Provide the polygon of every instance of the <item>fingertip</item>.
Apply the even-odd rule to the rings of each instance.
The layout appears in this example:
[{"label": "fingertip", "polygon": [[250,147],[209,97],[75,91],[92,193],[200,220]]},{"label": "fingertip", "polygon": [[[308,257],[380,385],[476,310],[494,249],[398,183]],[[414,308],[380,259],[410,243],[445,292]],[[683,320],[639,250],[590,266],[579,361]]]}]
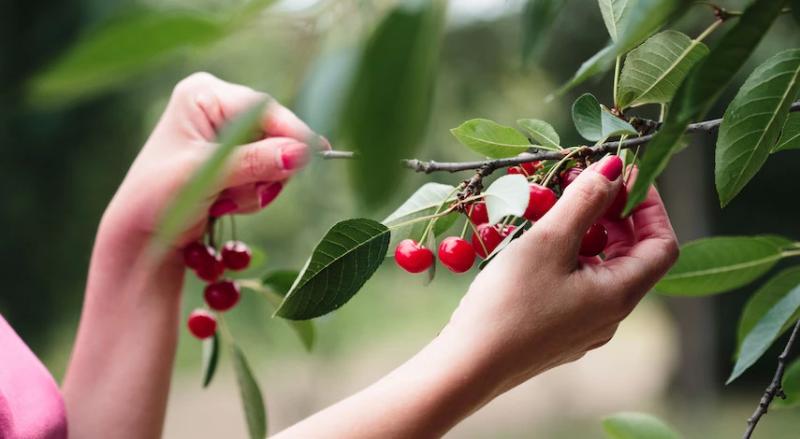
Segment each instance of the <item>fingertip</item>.
[{"label": "fingertip", "polygon": [[302,168],[309,162],[310,158],[309,148],[307,144],[298,142],[294,143],[291,143],[281,147],[278,150],[278,165],[281,170],[288,171],[293,171]]}]

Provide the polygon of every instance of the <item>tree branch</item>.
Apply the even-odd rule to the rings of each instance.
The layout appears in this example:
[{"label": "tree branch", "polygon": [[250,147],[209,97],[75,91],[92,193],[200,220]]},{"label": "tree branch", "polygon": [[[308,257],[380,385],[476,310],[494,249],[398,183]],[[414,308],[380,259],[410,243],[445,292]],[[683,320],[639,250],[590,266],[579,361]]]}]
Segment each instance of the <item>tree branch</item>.
[{"label": "tree branch", "polygon": [[747,428],[742,439],[750,439],[761,417],[766,414],[771,403],[777,397],[786,398],[782,388],[782,383],[789,355],[797,338],[800,331],[800,320],[798,320],[794,327],[782,353],[778,356],[778,365],[774,376],[771,382],[765,391],[753,415],[747,421]]}]

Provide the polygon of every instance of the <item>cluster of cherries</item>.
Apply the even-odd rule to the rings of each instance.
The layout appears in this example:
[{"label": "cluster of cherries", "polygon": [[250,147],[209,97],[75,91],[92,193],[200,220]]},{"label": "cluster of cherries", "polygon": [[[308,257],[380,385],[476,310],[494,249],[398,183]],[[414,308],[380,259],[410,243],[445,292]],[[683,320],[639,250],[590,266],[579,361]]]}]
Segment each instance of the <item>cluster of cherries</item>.
[{"label": "cluster of cherries", "polygon": [[[442,264],[454,273],[464,273],[474,265],[476,256],[486,259],[504,239],[516,231],[517,226],[500,224],[490,225],[485,202],[479,201],[468,205],[464,210],[474,227],[470,243],[462,237],[450,236],[442,240],[438,248],[438,257]],[[399,243],[395,250],[395,261],[402,268],[411,273],[420,273],[429,269],[434,264],[434,256],[431,250],[413,239],[405,239]],[[558,197],[551,188],[535,183],[529,183],[529,203],[522,217],[531,222],[539,220],[555,205]],[[601,223],[595,223],[587,230],[582,239],[579,254],[586,257],[593,257],[601,254],[605,248],[608,238],[607,230]],[[603,217],[609,220],[618,220],[622,218],[622,212],[627,201],[627,191],[623,186]],[[544,167],[538,161],[507,168],[508,174],[518,174],[529,177]],[[576,166],[562,172],[558,182],[562,191],[580,175],[584,168]]]},{"label": "cluster of cherries", "polygon": [[[199,242],[194,242],[185,247],[183,251],[184,262],[187,267],[193,270],[196,276],[207,283],[204,292],[204,298],[207,305],[212,311],[223,312],[229,310],[238,303],[241,295],[239,286],[235,281],[222,278],[226,270],[238,271],[246,269],[250,265],[252,254],[247,245],[239,241],[227,241],[219,252],[212,246]],[[196,309],[190,313],[187,323],[190,332],[199,339],[205,339],[214,335],[217,327],[217,321],[212,313],[204,309]]]}]

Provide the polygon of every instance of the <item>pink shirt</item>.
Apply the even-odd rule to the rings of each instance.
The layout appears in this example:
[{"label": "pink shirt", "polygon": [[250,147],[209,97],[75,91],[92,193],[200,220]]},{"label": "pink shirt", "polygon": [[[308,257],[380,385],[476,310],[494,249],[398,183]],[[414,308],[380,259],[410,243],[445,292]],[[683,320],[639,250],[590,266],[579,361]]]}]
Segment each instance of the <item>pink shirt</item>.
[{"label": "pink shirt", "polygon": [[0,314],[0,439],[67,439],[67,432],[65,407],[57,385],[48,371],[8,324]]}]

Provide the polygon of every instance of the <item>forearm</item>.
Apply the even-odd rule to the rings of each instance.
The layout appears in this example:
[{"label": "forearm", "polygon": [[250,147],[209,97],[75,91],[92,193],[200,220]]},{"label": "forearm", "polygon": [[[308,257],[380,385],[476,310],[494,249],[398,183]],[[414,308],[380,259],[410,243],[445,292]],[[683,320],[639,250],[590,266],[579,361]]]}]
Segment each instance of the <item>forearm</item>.
[{"label": "forearm", "polygon": [[500,386],[489,372],[489,368],[478,357],[476,352],[466,345],[463,338],[450,337],[444,332],[410,360],[373,385],[276,435],[280,438],[330,437],[367,438],[417,438],[440,437],[465,418],[488,402],[499,393]]},{"label": "forearm", "polygon": [[125,228],[104,220],[93,253],[86,294],[78,333],[63,388],[71,437],[87,438],[106,437],[112,432],[116,438],[157,438],[161,434],[177,338],[183,268],[179,256],[171,255],[160,264],[144,261],[139,256],[147,242]]}]

